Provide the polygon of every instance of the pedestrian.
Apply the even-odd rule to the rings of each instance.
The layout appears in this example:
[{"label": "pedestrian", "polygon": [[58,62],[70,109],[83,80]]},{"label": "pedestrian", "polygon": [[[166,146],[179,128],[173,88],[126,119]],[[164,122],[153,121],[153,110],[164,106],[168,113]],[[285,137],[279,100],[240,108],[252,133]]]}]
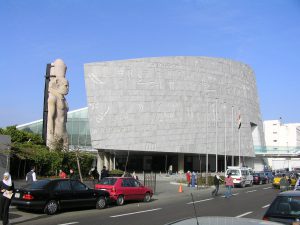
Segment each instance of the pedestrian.
[{"label": "pedestrian", "polygon": [[214,178],[214,182],[215,188],[212,192],[212,196],[213,195],[217,196],[218,194],[220,182],[223,181],[218,174],[215,174]]},{"label": "pedestrian", "polygon": [[295,192],[296,190],[300,190],[300,178],[299,176],[295,184],[294,188]]},{"label": "pedestrian", "polygon": [[193,171],[191,175],[191,186],[194,187],[195,187],[196,183],[196,173]]},{"label": "pedestrian", "polygon": [[9,207],[11,203],[11,199],[13,195],[14,188],[14,184],[11,179],[11,175],[7,172],[5,172],[3,176],[3,179],[0,185],[1,190],[0,201],[0,217],[3,222],[3,225],[8,225],[9,223]]},{"label": "pedestrian", "polygon": [[289,183],[285,175],[286,174],[282,174],[282,178],[280,180],[280,191],[283,192],[288,190],[289,184]]},{"label": "pedestrian", "polygon": [[191,184],[191,172],[189,171],[187,171],[186,176],[187,184],[189,188]]},{"label": "pedestrian", "polygon": [[227,177],[225,179],[226,192],[225,193],[225,198],[230,198],[228,197],[232,196],[232,188],[234,187],[233,178],[231,177],[231,173],[229,173]]},{"label": "pedestrian", "polygon": [[70,170],[69,179],[74,180],[78,180],[78,175],[75,174],[74,169],[71,168]]},{"label": "pedestrian", "polygon": [[91,174],[93,178],[93,182],[96,183],[99,181],[99,174],[96,166],[91,172]]},{"label": "pedestrian", "polygon": [[37,181],[35,170],[35,166],[32,166],[30,171],[26,174],[26,181],[27,183],[31,183]]},{"label": "pedestrian", "polygon": [[172,175],[172,172],[173,168],[171,164],[169,167],[168,173],[169,171],[169,175]]},{"label": "pedestrian", "polygon": [[109,176],[107,169],[106,171],[106,166],[103,166],[103,169],[101,171],[101,178],[99,179],[102,179],[106,177],[108,177],[108,174]]},{"label": "pedestrian", "polygon": [[138,176],[136,175],[135,171],[133,171],[132,176],[134,179],[138,180]]},{"label": "pedestrian", "polygon": [[61,168],[59,171],[59,177],[63,179],[67,178],[67,176],[65,172],[64,171],[63,172]]}]

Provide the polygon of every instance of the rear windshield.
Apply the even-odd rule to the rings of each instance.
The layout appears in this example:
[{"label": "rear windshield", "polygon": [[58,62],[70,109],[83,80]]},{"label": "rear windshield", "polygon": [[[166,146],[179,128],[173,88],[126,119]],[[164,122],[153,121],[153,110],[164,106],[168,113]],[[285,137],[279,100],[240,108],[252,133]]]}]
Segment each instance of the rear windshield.
[{"label": "rear windshield", "polygon": [[116,183],[117,179],[118,178],[104,178],[100,180],[99,183],[99,184],[106,185],[114,185]]},{"label": "rear windshield", "polygon": [[264,176],[264,174],[262,173],[254,173],[254,176]]},{"label": "rear windshield", "polygon": [[270,216],[280,216],[278,215],[285,216],[300,216],[300,196],[278,196],[272,204],[269,209],[267,213]]},{"label": "rear windshield", "polygon": [[34,189],[39,189],[44,188],[48,183],[49,185],[50,180],[39,180],[34,182],[33,182],[29,184],[24,185],[23,188]]},{"label": "rear windshield", "polygon": [[227,170],[227,176],[230,172],[232,176],[239,176],[240,175],[240,171],[239,170],[231,169],[229,170]]}]

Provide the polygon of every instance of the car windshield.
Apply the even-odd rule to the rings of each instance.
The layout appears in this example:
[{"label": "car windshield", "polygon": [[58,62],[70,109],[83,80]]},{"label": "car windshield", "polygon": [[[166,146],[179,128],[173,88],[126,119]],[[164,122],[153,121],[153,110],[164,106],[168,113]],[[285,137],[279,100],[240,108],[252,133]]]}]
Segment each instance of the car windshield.
[{"label": "car windshield", "polygon": [[269,209],[267,214],[272,217],[273,216],[286,216],[299,217],[300,215],[300,196],[278,196],[272,204]]},{"label": "car windshield", "polygon": [[253,176],[260,176],[260,174],[258,173],[254,173]]},{"label": "car windshield", "polygon": [[99,183],[99,184],[106,185],[114,185],[116,183],[117,179],[118,178],[104,178],[100,180]]},{"label": "car windshield", "polygon": [[239,170],[231,169],[232,170],[227,170],[227,176],[230,172],[232,176],[239,176],[240,175],[240,171]]},{"label": "car windshield", "polygon": [[29,184],[24,185],[23,188],[34,189],[40,189],[45,187],[50,181],[51,180],[40,180],[33,182]]}]

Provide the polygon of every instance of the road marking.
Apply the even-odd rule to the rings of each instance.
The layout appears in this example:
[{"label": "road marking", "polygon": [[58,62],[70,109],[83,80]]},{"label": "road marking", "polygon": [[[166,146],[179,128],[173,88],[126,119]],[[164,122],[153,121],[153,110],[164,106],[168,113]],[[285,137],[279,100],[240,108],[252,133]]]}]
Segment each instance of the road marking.
[{"label": "road marking", "polygon": [[78,224],[80,222],[68,222],[70,223],[58,224],[59,225],[65,225]]},{"label": "road marking", "polygon": [[210,199],[205,199],[192,202],[186,203],[187,204],[191,204],[196,203],[203,202],[215,199],[213,198],[208,198]]},{"label": "road marking", "polygon": [[245,216],[249,214],[253,213],[253,211],[249,212],[247,212],[243,214],[236,216],[238,218]]},{"label": "road marking", "polygon": [[163,208],[157,208],[155,209],[147,210],[143,211],[139,211],[125,214],[121,214],[113,216],[109,216],[113,218],[118,217],[130,215],[143,213],[148,212],[160,210]]},{"label": "road marking", "polygon": [[[238,195],[240,193],[233,193],[235,194],[231,194],[234,196]],[[224,198],[227,196],[223,195],[224,196],[220,196]]]},{"label": "road marking", "polygon": [[258,191],[256,190],[250,190],[252,191],[248,191],[245,193],[250,193]]},{"label": "road marking", "polygon": [[264,190],[273,188],[271,187],[262,188],[264,189]]},{"label": "road marking", "polygon": [[261,208],[266,208],[270,206],[270,204],[266,205]]}]

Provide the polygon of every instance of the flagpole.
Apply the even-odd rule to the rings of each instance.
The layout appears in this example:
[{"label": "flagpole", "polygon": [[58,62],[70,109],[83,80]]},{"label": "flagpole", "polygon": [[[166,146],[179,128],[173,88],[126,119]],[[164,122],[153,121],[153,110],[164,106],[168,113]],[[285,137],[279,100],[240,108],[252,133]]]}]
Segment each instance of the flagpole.
[{"label": "flagpole", "polygon": [[239,165],[241,168],[241,131],[240,133],[241,125],[241,120],[240,109],[239,111],[239,118],[238,131],[238,135],[239,149]]},{"label": "flagpole", "polygon": [[218,131],[217,127],[218,129],[218,124],[217,120],[218,122],[217,116],[218,116],[217,112],[217,108],[218,98],[216,98],[215,113],[215,133],[216,133],[215,137],[216,153],[216,174],[218,171],[218,134],[217,129]]},{"label": "flagpole", "polygon": [[227,133],[226,126],[226,102],[224,102],[224,117],[225,115],[224,120],[224,171],[226,171],[227,167],[227,152],[225,151],[227,151],[226,147],[227,149],[226,137]]},{"label": "flagpole", "polygon": [[[232,121],[232,128],[231,126],[232,130],[232,134],[231,137],[232,135],[231,141],[232,139],[231,143],[231,147],[233,151],[234,147],[233,149],[234,143],[234,115],[233,117],[234,111],[234,106],[232,106],[232,111],[231,115],[232,119],[231,117]],[[231,165],[234,166],[234,155],[232,151],[232,159]]]}]

